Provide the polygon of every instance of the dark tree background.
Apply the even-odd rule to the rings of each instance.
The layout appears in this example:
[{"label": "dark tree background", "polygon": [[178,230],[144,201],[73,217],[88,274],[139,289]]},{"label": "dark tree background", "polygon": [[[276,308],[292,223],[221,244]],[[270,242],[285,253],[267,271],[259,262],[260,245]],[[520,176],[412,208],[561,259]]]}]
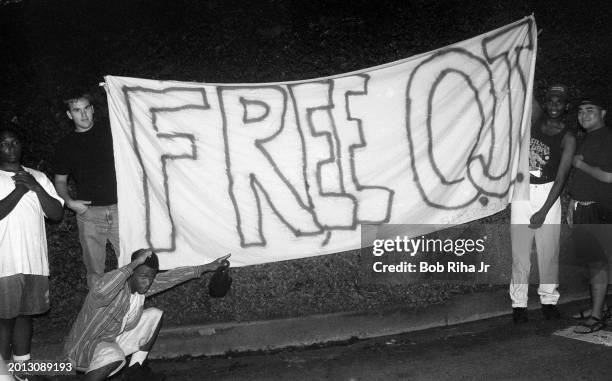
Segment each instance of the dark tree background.
[{"label": "dark tree background", "polygon": [[[535,88],[538,95],[550,82],[563,82],[570,86],[574,99],[588,90],[602,94],[610,101],[612,32],[611,6],[608,1],[483,0],[479,1],[451,0],[257,0],[107,0],[103,1],[65,0],[12,1],[0,1],[0,126],[18,128],[28,141],[25,164],[53,173],[49,164],[56,141],[71,129],[59,100],[66,89],[78,85],[90,87],[97,95],[97,117],[103,117],[105,97],[97,85],[106,74],[147,78],[211,82],[270,82],[320,77],[374,66],[431,50],[469,38],[533,14],[542,33],[539,39]],[[441,301],[462,288],[445,286],[359,287],[356,281],[358,277],[358,252],[256,266],[235,270],[235,282],[230,296],[221,300],[210,300],[200,295],[205,281],[193,282],[154,300],[168,311],[166,318],[171,324],[227,320],[242,320],[294,316],[302,314],[379,308]],[[68,213],[63,223],[48,227],[52,272],[51,283],[52,311],[40,321],[39,330],[48,331],[54,327],[64,328],[76,312],[85,291],[84,274],[73,214]]]}]

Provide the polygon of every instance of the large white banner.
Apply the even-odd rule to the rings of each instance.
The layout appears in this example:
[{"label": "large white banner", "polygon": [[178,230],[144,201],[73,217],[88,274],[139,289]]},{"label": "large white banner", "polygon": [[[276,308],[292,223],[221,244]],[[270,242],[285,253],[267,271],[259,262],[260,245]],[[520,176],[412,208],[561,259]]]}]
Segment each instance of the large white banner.
[{"label": "large white banner", "polygon": [[106,80],[118,184],[122,263],[129,262],[129,252],[148,246],[160,254],[161,268],[204,263],[226,253],[232,253],[232,265],[239,266],[338,252],[360,247],[360,224],[458,224],[487,216],[504,209],[513,195],[524,197],[529,169],[518,158],[527,156],[531,97],[536,47],[536,25],[533,16],[467,41],[382,66],[331,77],[283,83],[247,84],[216,84],[164,81],[107,76]]}]

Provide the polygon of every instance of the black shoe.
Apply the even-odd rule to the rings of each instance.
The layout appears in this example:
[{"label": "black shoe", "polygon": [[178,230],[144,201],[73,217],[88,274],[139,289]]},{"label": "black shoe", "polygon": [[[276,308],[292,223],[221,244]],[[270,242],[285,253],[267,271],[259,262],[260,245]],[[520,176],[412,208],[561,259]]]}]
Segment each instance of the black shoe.
[{"label": "black shoe", "polygon": [[54,379],[48,376],[42,375],[33,375],[28,373],[26,374],[23,373],[18,375],[13,374],[13,377],[15,381],[49,381],[54,380]]},{"label": "black shoe", "polygon": [[162,373],[157,373],[153,372],[146,363],[142,365],[138,363],[124,369],[122,376],[122,381],[139,381],[143,380],[150,381],[163,381],[166,379],[166,375]]},{"label": "black shoe", "polygon": [[513,308],[513,312],[512,316],[514,324],[520,324],[527,323],[528,321],[527,308],[515,307],[517,308]]},{"label": "black shoe", "polygon": [[48,381],[53,379],[49,377],[44,375],[34,375],[27,373],[22,373],[20,374],[13,374],[13,377],[15,381]]},{"label": "black shoe", "polygon": [[557,320],[561,318],[561,315],[556,305],[548,304],[542,304],[541,306],[541,310],[545,320]]}]

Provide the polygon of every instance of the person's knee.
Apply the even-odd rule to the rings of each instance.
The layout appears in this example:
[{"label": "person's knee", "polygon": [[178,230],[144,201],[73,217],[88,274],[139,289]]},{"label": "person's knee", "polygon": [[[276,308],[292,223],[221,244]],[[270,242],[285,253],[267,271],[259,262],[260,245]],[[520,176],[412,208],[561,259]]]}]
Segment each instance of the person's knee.
[{"label": "person's knee", "polygon": [[152,318],[156,320],[161,320],[163,316],[164,312],[160,309],[155,307],[150,307],[145,310],[145,314],[146,313]]},{"label": "person's knee", "polygon": [[85,374],[84,380],[88,381],[92,381],[105,380],[110,376],[113,371],[122,366],[124,361],[114,361],[114,362],[107,364],[100,368],[90,371]]},{"label": "person's knee", "polygon": [[32,322],[32,315],[20,315],[15,318],[16,324],[31,324]]},{"label": "person's knee", "polygon": [[144,310],[143,314],[141,319],[144,319],[144,324],[148,326],[150,330],[151,329],[157,332],[160,330],[163,323],[163,316],[164,312],[160,309],[153,307],[151,307]]},{"label": "person's knee", "polygon": [[14,318],[6,319],[0,318],[0,330],[2,330],[4,329],[12,331],[14,325],[16,320],[16,318]]},{"label": "person's knee", "polygon": [[591,273],[591,277],[607,277],[608,268],[609,266],[607,262],[599,260],[588,261],[588,265]]}]

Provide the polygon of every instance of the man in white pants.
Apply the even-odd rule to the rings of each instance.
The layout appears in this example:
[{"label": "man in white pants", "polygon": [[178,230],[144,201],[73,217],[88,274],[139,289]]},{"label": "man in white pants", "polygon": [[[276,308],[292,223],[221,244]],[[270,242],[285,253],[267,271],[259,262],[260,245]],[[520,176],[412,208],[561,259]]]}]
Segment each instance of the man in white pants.
[{"label": "man in white pants", "polygon": [[154,307],[143,309],[145,297],[158,293],[191,279],[200,277],[204,272],[212,272],[228,266],[227,255],[207,264],[193,267],[181,267],[158,274],[159,266],[157,255],[150,250],[142,249],[132,253],[132,262],[124,267],[106,273],[95,283],[95,287],[90,290],[65,342],[63,358],[70,360],[78,370],[84,372],[86,381],[97,381],[104,380],[118,372],[126,364],[126,356],[131,355],[130,363],[123,373],[122,379],[138,381],[142,380],[153,381],[166,379],[164,375],[153,373],[144,362],[153,346],[162,324],[162,311]]},{"label": "man in white pants", "polygon": [[534,97],[531,124],[530,156],[529,160],[530,172],[530,200],[514,201],[511,207],[512,277],[509,290],[513,309],[513,321],[518,324],[528,322],[527,309],[531,249],[535,237],[540,280],[538,291],[543,313],[545,319],[558,319],[560,315],[556,305],[559,298],[558,285],[558,263],[561,214],[560,195],[568,176],[576,146],[575,136],[569,129],[569,122],[565,117],[568,107],[568,94],[567,87],[562,85],[552,85],[546,92],[543,111]]}]

